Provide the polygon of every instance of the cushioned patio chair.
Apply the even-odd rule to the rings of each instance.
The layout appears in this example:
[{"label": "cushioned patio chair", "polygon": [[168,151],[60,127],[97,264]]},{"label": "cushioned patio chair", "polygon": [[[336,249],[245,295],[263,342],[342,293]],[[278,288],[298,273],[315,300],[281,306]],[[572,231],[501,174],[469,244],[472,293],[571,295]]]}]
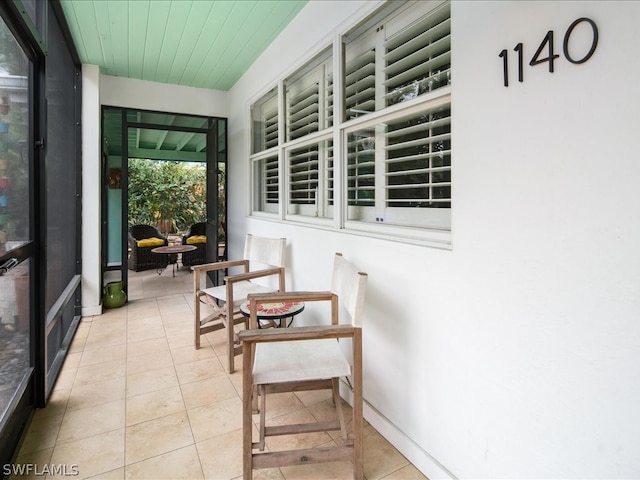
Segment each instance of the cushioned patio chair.
[{"label": "cushioned patio chair", "polygon": [[189,266],[200,265],[206,263],[206,244],[207,240],[206,235],[206,222],[200,222],[192,225],[182,238],[182,245],[192,245],[196,247],[196,250],[188,252],[182,253],[182,264],[185,266]]},{"label": "cushioned patio chair", "polygon": [[136,272],[151,269],[161,270],[167,267],[169,259],[169,255],[155,254],[150,251],[157,247],[168,245],[168,240],[155,226],[143,224],[129,226],[128,237],[128,243],[130,251],[128,261],[128,269]]}]

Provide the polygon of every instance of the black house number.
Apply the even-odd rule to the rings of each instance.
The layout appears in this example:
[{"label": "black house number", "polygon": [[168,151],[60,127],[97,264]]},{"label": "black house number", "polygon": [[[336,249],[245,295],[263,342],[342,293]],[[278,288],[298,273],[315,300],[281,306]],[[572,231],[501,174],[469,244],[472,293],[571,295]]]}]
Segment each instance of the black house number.
[{"label": "black house number", "polygon": [[[594,21],[588,18],[583,17],[576,20],[569,26],[565,33],[563,41],[563,53],[565,58],[571,63],[576,64],[580,64],[584,63],[590,59],[594,53],[598,42],[598,29]],[[543,39],[529,63],[530,66],[534,66],[548,63],[549,72],[554,73],[554,62],[561,56],[555,52],[554,39],[554,31],[550,30]],[[590,48],[587,53],[580,58],[573,58],[569,52],[569,44],[571,40],[571,36],[575,28],[583,22],[587,23],[591,26],[592,32],[592,40]],[[513,49],[517,54],[518,68],[518,81],[523,82],[524,72],[524,64],[523,43],[519,42]],[[504,87],[509,87],[508,50],[504,48],[498,55],[503,60],[503,75]]]}]

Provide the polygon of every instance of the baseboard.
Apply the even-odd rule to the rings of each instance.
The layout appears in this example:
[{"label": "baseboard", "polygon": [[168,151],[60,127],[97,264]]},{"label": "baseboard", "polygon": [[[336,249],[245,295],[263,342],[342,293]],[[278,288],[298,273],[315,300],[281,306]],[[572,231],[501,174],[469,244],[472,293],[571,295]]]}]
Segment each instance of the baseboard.
[{"label": "baseboard", "polygon": [[[442,479],[449,480],[456,480],[456,477],[427,452],[416,443],[380,412],[368,403],[365,398],[363,408],[363,413],[365,420],[369,423],[422,473],[430,480]],[[352,392],[349,386],[341,381],[340,389],[342,397],[350,404],[352,404]]]}]

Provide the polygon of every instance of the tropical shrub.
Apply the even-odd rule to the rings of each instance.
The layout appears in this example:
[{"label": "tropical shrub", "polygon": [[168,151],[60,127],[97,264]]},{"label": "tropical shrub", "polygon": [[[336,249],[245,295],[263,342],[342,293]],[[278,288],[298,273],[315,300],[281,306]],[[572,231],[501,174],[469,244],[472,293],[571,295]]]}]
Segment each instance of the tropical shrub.
[{"label": "tropical shrub", "polygon": [[128,194],[129,198],[128,213],[128,220],[130,224],[136,224],[145,223],[159,226],[161,230],[166,233],[186,230],[194,223],[204,221],[206,217],[206,164],[191,162],[163,161],[143,159],[129,159],[128,166]]}]

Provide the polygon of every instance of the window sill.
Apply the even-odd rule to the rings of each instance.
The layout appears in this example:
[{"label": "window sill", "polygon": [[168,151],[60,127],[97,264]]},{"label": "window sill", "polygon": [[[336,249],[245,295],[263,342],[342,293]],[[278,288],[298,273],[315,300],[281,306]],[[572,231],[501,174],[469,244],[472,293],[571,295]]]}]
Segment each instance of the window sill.
[{"label": "window sill", "polygon": [[301,216],[289,216],[283,220],[276,215],[260,212],[252,212],[251,217],[262,220],[281,223],[299,227],[318,229],[339,234],[347,234],[355,236],[363,236],[399,243],[415,245],[446,250],[452,250],[452,234],[449,230],[424,229],[386,225],[372,224],[361,222],[347,222],[343,229],[335,229],[333,219],[323,218],[313,218]]}]

